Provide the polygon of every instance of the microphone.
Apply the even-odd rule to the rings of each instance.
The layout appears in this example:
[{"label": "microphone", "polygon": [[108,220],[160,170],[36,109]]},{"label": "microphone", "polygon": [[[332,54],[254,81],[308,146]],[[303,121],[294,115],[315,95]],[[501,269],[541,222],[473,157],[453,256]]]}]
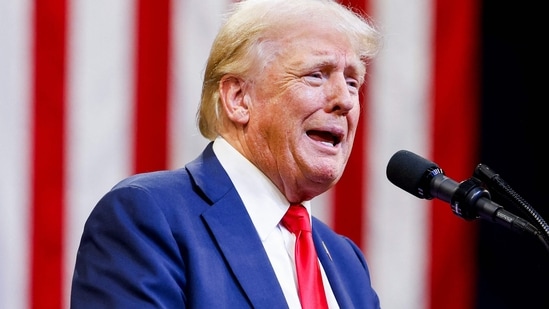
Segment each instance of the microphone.
[{"label": "microphone", "polygon": [[389,181],[405,191],[419,198],[429,200],[435,198],[450,203],[453,213],[468,221],[480,218],[486,219],[520,232],[527,232],[536,235],[540,234],[539,230],[527,221],[507,211],[500,205],[490,200],[490,193],[482,187],[482,183],[478,179],[473,177],[460,183],[446,176],[441,168],[436,164],[412,152],[405,150],[400,150],[391,157],[387,165],[386,174]]}]

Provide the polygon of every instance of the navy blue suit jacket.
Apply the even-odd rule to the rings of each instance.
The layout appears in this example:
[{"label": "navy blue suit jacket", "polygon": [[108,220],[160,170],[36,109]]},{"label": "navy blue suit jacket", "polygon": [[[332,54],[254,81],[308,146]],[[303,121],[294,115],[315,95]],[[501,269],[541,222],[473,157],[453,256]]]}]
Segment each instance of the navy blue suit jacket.
[{"label": "navy blue suit jacket", "polygon": [[[71,291],[71,307],[75,309],[84,308],[216,308],[289,308],[260,239],[238,193],[216,157],[210,143],[201,155],[182,169],[141,174],[133,176],[120,182],[99,201],[86,222],[78,251]],[[378,296],[372,288],[366,262],[359,248],[347,238],[335,233],[318,219],[313,218],[313,235],[318,254],[337,300],[341,308],[379,308]]]}]

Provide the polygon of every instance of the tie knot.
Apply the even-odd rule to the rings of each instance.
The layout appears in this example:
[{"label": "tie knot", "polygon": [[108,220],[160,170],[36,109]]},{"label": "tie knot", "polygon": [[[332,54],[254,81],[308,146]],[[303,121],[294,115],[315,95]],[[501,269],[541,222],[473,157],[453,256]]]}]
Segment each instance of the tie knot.
[{"label": "tie knot", "polygon": [[282,225],[285,227],[291,232],[298,235],[300,231],[311,231],[310,221],[308,213],[306,209],[302,204],[298,204],[291,205],[281,221]]}]

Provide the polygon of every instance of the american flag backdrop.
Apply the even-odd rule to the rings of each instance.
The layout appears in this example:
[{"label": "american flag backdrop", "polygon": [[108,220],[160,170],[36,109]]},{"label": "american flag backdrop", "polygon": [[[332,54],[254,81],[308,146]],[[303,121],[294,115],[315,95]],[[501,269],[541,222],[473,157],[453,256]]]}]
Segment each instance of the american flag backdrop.
[{"label": "american flag backdrop", "polygon": [[[529,201],[541,205],[543,189],[532,170],[521,169],[519,162],[544,162],[536,144],[547,144],[546,130],[541,126],[539,105],[531,103],[540,85],[528,81],[530,75],[517,60],[527,58],[535,68],[534,55],[519,48],[542,48],[524,39],[524,32],[533,32],[523,10],[507,1],[441,0],[340,0],[371,16],[384,35],[384,47],[369,69],[360,128],[349,165],[340,183],[313,203],[314,214],[359,244],[369,261],[373,284],[385,309],[549,308],[549,257],[540,244],[488,222],[466,221],[455,216],[444,202],[420,200],[390,184],[385,175],[386,163],[395,152],[405,148],[438,163],[451,178],[459,181],[471,177],[474,167],[482,161],[494,168]],[[85,220],[100,197],[121,179],[137,172],[178,168],[196,156],[208,142],[196,130],[195,116],[201,89],[202,76],[209,48],[230,0],[0,0],[0,309],[47,308],[67,308],[77,247]]]}]

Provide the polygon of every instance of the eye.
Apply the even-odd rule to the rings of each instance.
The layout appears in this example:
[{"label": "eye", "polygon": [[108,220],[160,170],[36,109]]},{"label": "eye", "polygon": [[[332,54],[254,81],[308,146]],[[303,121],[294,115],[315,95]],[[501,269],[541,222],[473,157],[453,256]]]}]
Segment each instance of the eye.
[{"label": "eye", "polygon": [[321,72],[317,71],[318,72],[313,72],[308,75],[309,77],[321,79],[323,78],[323,74]]},{"label": "eye", "polygon": [[304,80],[309,84],[313,86],[320,86],[325,78],[325,75],[320,71],[316,71],[307,74],[304,76]]},{"label": "eye", "polygon": [[355,79],[351,78],[347,78],[347,84],[348,86],[353,88],[358,89],[360,86],[359,82]]}]

